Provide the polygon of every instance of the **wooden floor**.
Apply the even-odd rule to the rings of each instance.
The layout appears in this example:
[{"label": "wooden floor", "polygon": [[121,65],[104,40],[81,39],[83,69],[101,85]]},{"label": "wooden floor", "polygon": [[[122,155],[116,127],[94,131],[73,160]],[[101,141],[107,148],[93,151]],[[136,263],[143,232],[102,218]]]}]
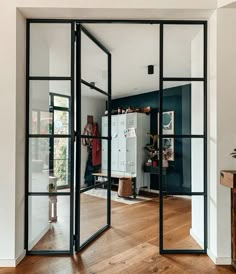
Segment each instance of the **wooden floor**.
[{"label": "wooden floor", "polygon": [[[215,266],[207,255],[169,255],[161,256],[158,251],[159,240],[158,235],[158,208],[159,204],[158,199],[154,198],[153,200],[131,205],[127,205],[116,202],[112,202],[112,227],[101,236],[88,247],[78,254],[71,256],[28,256],[15,268],[0,268],[0,273],[32,274],[61,273],[65,274],[76,273],[105,273],[109,274],[124,273],[171,273],[235,273],[231,266]],[[191,200],[168,197],[164,201],[165,211],[164,223],[165,227],[164,235],[165,233],[164,243],[166,248],[172,248],[176,247],[181,248],[200,248],[188,233],[191,226]],[[94,210],[96,210],[96,202],[95,206]]]}]

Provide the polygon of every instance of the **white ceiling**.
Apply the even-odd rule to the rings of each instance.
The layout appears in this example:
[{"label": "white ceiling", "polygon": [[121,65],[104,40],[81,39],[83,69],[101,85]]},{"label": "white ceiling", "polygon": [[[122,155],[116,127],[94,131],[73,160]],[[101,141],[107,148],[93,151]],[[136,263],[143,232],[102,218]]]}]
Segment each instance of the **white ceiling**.
[{"label": "white ceiling", "polygon": [[[115,98],[137,94],[153,91],[159,89],[159,25],[147,24],[84,24],[87,30],[93,34],[112,54],[112,90],[113,98]],[[177,25],[169,25],[164,27],[164,76],[175,77],[191,77],[191,44],[195,36],[202,31],[202,26],[196,25],[185,25],[181,26]],[[82,36],[82,78],[89,82],[95,82],[96,86],[106,90],[107,88],[104,83],[107,83],[107,71],[106,58],[105,54],[88,39]],[[154,65],[154,74],[150,76],[147,72],[147,65]],[[169,82],[164,84],[166,88],[183,84],[178,82]],[[200,47],[203,47],[203,41],[201,41]],[[197,77],[202,75],[192,75]]]},{"label": "white ceiling", "polygon": [[[117,97],[155,90],[159,88],[158,77],[159,70],[158,66],[159,62],[159,25],[143,25],[99,24],[87,25],[84,26],[112,53],[112,93],[114,97]],[[87,60],[86,65],[82,66],[82,71],[86,70],[84,74],[86,79],[90,79],[90,83],[95,75],[94,70],[89,71],[94,65],[93,63],[100,65],[103,75],[106,75],[107,68],[106,63],[101,66],[100,58],[106,61],[106,57],[101,50],[93,55],[91,53],[86,47],[89,43],[85,43],[84,47],[82,47],[82,55],[84,55]],[[147,75],[147,65],[153,64],[156,72],[152,75]],[[106,81],[106,78],[100,77],[100,79]],[[93,60],[87,57],[89,56],[93,56]],[[95,79],[97,87],[99,85]],[[91,77],[87,77],[90,73]]]},{"label": "white ceiling", "polygon": [[[115,98],[153,91],[159,89],[159,25],[153,24],[83,24],[111,53],[112,57],[112,96]],[[37,75],[64,76],[70,76],[70,34],[70,28],[69,24],[32,24],[31,29],[31,75]],[[192,57],[192,43],[197,35],[202,33],[202,26],[198,25],[164,25],[164,76],[173,77],[189,77],[191,76],[198,77],[203,75],[192,75],[192,66],[194,62],[198,67],[197,71],[201,73],[203,65],[199,56]],[[82,78],[88,82],[94,82],[97,87],[107,91],[107,55],[84,34],[82,36],[82,54],[81,58],[82,72]],[[167,82],[164,87],[169,87],[183,84],[178,82]],[[154,74],[149,75],[147,71],[148,65],[154,65]],[[196,46],[203,49],[202,37]]]}]

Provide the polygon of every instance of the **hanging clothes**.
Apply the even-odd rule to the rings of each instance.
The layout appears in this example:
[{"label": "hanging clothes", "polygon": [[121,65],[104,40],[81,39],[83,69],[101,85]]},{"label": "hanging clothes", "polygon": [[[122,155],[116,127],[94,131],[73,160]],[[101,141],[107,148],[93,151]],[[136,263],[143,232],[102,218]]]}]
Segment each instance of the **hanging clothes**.
[{"label": "hanging clothes", "polygon": [[[100,166],[101,164],[101,140],[96,138],[92,140],[92,162],[93,166]],[[93,131],[92,135],[98,137],[100,137],[100,133],[99,130],[98,125],[99,124],[95,123],[93,125]]]},{"label": "hanging clothes", "polygon": [[84,183],[88,186],[90,186],[94,184],[94,176],[91,174],[94,172],[94,168],[92,162],[92,147],[91,145],[87,145],[87,149],[88,155],[87,159],[85,172],[84,177]]},{"label": "hanging clothes", "polygon": [[87,158],[85,171],[84,176],[84,184],[87,184],[85,185],[90,186],[94,184],[94,179],[92,174],[94,171],[92,161],[92,139],[88,137],[91,136],[92,136],[93,128],[93,124],[91,123],[87,123],[84,128],[83,135],[88,136],[87,138],[82,138],[82,144],[87,147]]}]

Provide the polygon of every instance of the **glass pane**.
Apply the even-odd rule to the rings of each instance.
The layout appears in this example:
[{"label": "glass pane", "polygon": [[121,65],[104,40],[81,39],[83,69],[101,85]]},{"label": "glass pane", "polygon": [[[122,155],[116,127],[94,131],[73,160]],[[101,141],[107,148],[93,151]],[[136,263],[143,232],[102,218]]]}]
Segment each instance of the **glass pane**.
[{"label": "glass pane", "polygon": [[163,249],[173,249],[186,250],[195,249],[200,250],[204,248],[204,200],[202,196],[183,197],[179,196],[165,196],[163,199]]},{"label": "glass pane", "polygon": [[70,246],[70,196],[30,196],[29,199],[29,221],[28,225],[29,233],[29,241],[28,239],[29,250],[69,250]]},{"label": "glass pane", "polygon": [[54,106],[60,107],[69,108],[69,98],[67,97],[58,96],[54,96]]},{"label": "glass pane", "polygon": [[30,76],[70,76],[71,72],[70,70],[71,66],[71,24],[58,24],[34,23],[30,25]]},{"label": "glass pane", "polygon": [[81,194],[80,220],[81,222],[80,233],[81,239],[80,244],[84,243],[85,241],[93,235],[100,229],[104,227],[107,223],[107,186],[105,183],[103,186],[87,191]]},{"label": "glass pane", "polygon": [[71,163],[70,150],[70,139],[66,138],[55,138],[57,139],[49,138],[30,138],[29,143],[29,192],[54,192],[58,191],[58,188],[62,186],[65,188],[70,186],[71,179],[70,168]]},{"label": "glass pane", "polygon": [[163,141],[164,144],[163,149],[163,168],[164,172],[163,177],[163,189],[167,191],[167,192],[176,191],[183,193],[188,192],[203,192],[204,190],[204,143],[203,139],[179,138],[174,139],[172,138],[165,138]]},{"label": "glass pane", "polygon": [[[30,81],[29,104],[29,132],[32,134],[52,134],[52,126],[53,114],[54,110],[52,97],[54,97],[54,93],[62,95],[67,95],[69,98],[71,93],[70,88],[70,81]],[[54,125],[54,130],[59,127],[57,134],[69,134],[68,127],[63,126],[63,123],[59,123]],[[67,124],[69,120],[67,113]],[[64,123],[66,123],[66,117],[65,119]]]},{"label": "glass pane", "polygon": [[57,186],[61,188],[62,187],[68,187],[70,186],[72,181],[71,174],[70,169],[71,171],[71,149],[70,151],[71,140],[66,138],[55,138],[54,141],[54,153],[53,164],[54,162],[53,169],[53,174],[57,179]]},{"label": "glass pane", "polygon": [[164,72],[164,77],[203,77],[203,50],[204,46],[203,41],[203,25],[174,25],[164,25],[164,57],[163,55],[164,61],[163,66]]},{"label": "glass pane", "polygon": [[84,188],[89,187],[101,182],[106,181],[107,181],[107,158],[108,160],[107,140],[94,139],[90,138],[84,138],[81,142],[81,188]]},{"label": "glass pane", "polygon": [[163,103],[163,134],[179,134],[177,135],[204,134],[204,93],[203,82],[164,82]]},{"label": "glass pane", "polygon": [[108,91],[108,55],[97,46],[87,35],[82,32],[81,33],[81,78],[87,82],[90,83],[106,92]]},{"label": "glass pane", "polygon": [[101,132],[104,133],[103,137],[109,136],[107,134],[108,130],[102,129],[102,117],[105,116],[106,106],[108,99],[108,97],[95,90],[90,88],[85,85],[82,85],[81,104],[81,132],[84,136],[85,135],[101,136]]},{"label": "glass pane", "polygon": [[[112,93],[114,96],[119,98],[157,90],[159,89],[159,24],[133,24],[129,23],[124,26],[124,24],[88,24],[83,25],[104,44],[112,54]],[[105,80],[105,76],[107,69],[107,58],[96,45],[92,45],[94,48],[87,47],[87,44],[93,43],[87,39],[83,43],[86,47],[83,52],[85,53],[84,60],[84,64],[82,67],[82,78],[90,83],[95,81],[91,71],[98,71],[97,78]],[[143,108],[155,104],[153,100],[146,101],[141,99],[138,101],[132,102],[132,96],[129,100],[115,103],[114,111],[120,108],[126,108],[130,107]],[[148,74],[148,65],[153,65],[154,70],[153,74]],[[99,59],[102,59],[102,64],[105,68],[103,74],[101,65]],[[90,69],[90,63],[94,66],[99,66],[99,68]],[[85,59],[89,55],[89,63]],[[96,87],[100,87],[97,83]]]},{"label": "glass pane", "polygon": [[54,110],[54,134],[69,134],[70,130],[69,129],[70,124],[69,121],[69,114],[71,114],[67,111],[62,111]]}]

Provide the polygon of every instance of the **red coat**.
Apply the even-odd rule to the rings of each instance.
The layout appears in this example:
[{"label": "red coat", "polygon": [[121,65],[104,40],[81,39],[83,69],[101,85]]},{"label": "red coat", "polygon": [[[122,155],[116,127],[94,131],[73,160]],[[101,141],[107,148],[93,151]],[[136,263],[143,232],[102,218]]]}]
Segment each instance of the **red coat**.
[{"label": "red coat", "polygon": [[[93,166],[96,166],[101,165],[101,140],[99,139],[93,139],[92,144],[92,162]],[[93,136],[100,137],[99,128],[98,130],[98,125],[99,124],[95,123],[93,125]]]}]

